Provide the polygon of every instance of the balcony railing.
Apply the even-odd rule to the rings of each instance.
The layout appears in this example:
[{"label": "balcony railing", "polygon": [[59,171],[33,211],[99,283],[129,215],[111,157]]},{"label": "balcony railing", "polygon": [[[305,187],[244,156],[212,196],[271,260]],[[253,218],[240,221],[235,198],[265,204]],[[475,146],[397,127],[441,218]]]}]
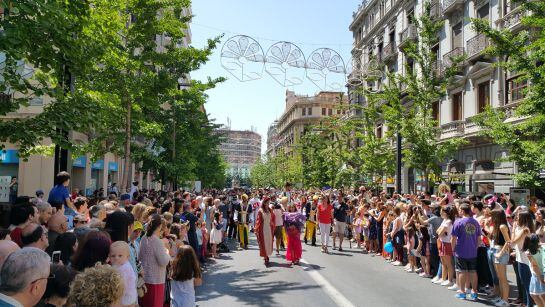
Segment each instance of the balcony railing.
[{"label": "balcony railing", "polygon": [[455,48],[443,56],[443,69],[445,69],[450,67],[454,64],[453,59],[463,55],[464,53],[464,48],[462,47],[457,47]]},{"label": "balcony railing", "polygon": [[442,125],[441,126],[442,133],[441,134],[441,139],[443,139],[455,137],[459,137],[464,135],[465,127],[465,123],[467,123],[463,120],[458,120]]},{"label": "balcony railing", "polygon": [[454,12],[455,11],[464,4],[464,0],[443,0],[442,10],[443,14],[449,14]]},{"label": "balcony railing", "polygon": [[402,48],[406,46],[410,41],[416,41],[417,37],[417,30],[415,25],[411,24],[401,32],[400,36],[400,40],[399,47]]},{"label": "balcony railing", "polygon": [[381,57],[383,61],[388,61],[394,58],[397,54],[396,49],[396,45],[395,41],[389,43],[383,48]]},{"label": "balcony railing", "polygon": [[503,17],[503,28],[508,29],[512,31],[514,31],[520,28],[521,26],[521,19],[527,15],[527,11],[523,10],[519,7],[519,8],[515,9],[507,14]]},{"label": "balcony railing", "polygon": [[472,59],[480,55],[489,45],[489,40],[487,36],[483,34],[480,34],[472,38],[467,41],[467,51],[468,59]]}]

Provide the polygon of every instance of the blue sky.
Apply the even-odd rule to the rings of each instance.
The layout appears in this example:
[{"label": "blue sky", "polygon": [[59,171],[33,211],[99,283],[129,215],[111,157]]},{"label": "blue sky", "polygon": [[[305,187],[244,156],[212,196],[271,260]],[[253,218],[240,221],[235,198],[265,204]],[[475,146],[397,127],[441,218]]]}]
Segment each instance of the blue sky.
[{"label": "blue sky", "polygon": [[[279,84],[264,71],[261,79],[241,83],[221,66],[220,52],[224,42],[234,35],[247,35],[256,39],[266,53],[269,47],[277,41],[289,41],[297,45],[307,58],[317,48],[330,48],[335,50],[341,55],[345,62],[349,61],[352,39],[352,34],[348,29],[352,16],[361,0],[243,0],[193,0],[192,9],[195,16],[191,25],[192,37],[192,46],[203,47],[207,39],[223,34],[225,35],[209,62],[198,71],[191,74],[193,79],[204,80],[209,76],[214,77],[225,76],[228,80],[209,92],[209,99],[205,107],[211,118],[215,118],[217,123],[227,124],[227,117],[231,120],[232,129],[248,130],[253,126],[262,137],[262,152],[266,146],[266,135],[268,127],[284,110],[286,88]],[[303,84],[288,88],[299,94],[313,95],[321,90],[306,78]]]}]

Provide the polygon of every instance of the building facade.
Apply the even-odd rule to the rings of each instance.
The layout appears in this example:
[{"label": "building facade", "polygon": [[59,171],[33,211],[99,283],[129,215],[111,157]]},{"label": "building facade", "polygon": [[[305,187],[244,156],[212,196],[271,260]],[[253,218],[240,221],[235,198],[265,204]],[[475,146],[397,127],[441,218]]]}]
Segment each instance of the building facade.
[{"label": "building facade", "polygon": [[327,92],[323,91],[314,96],[298,95],[291,91],[286,90],[285,109],[280,118],[275,121],[269,128],[267,144],[268,145],[267,152],[273,156],[279,153],[290,155],[293,151],[293,147],[309,128],[315,125],[319,125],[324,117],[333,116],[341,116],[345,114],[346,110],[341,107],[346,98],[343,92]]},{"label": "building facade", "polygon": [[221,129],[217,131],[222,135],[223,140],[220,146],[220,151],[225,161],[228,165],[226,172],[232,177],[249,178],[251,167],[259,161],[261,157],[261,136],[257,133],[253,131],[245,131],[225,129]]},{"label": "building facade", "polygon": [[[456,152],[449,161],[444,161],[442,179],[459,191],[483,194],[494,192],[499,193],[507,193],[515,184],[510,176],[516,172],[516,165],[511,162],[499,162],[500,158],[508,157],[508,152],[479,135],[480,128],[471,120],[488,106],[505,110],[509,121],[517,121],[513,111],[519,102],[526,84],[516,81],[516,76],[493,65],[496,60],[482,53],[489,44],[488,38],[473,31],[470,18],[479,18],[489,21],[491,27],[513,31],[520,30],[521,11],[509,0],[492,1],[488,0],[430,0],[431,18],[445,21],[439,35],[439,43],[432,49],[437,56],[437,68],[439,72],[452,64],[450,59],[455,56],[465,54],[466,59],[460,66],[457,74],[449,86],[444,98],[433,105],[433,113],[441,126],[440,140],[452,138],[465,138],[468,142]],[[412,64],[402,51],[403,46],[410,40],[416,41],[418,34],[413,21],[424,13],[425,0],[370,0],[363,2],[353,14],[353,20],[349,28],[353,35],[353,45],[352,54],[356,64],[365,67],[374,59],[385,65],[385,69],[403,74],[405,64]],[[402,191],[414,191],[420,189],[423,177],[412,169],[402,168]],[[350,103],[365,104],[364,98],[355,95],[350,95]],[[386,80],[383,78],[369,85],[379,91]]]}]

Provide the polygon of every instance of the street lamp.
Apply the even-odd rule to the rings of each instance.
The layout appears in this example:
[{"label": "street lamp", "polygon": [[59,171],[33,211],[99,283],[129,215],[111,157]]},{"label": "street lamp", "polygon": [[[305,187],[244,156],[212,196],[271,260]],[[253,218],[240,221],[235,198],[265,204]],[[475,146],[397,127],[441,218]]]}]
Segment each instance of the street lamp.
[{"label": "street lamp", "polygon": [[[172,140],[173,144],[172,149],[172,160],[175,164],[176,156],[176,109],[174,106],[173,111],[173,116],[172,120],[173,124],[173,129]],[[184,91],[190,88],[191,84],[189,82],[186,77],[181,77],[177,79],[178,83],[178,89]],[[174,181],[172,184],[173,191],[177,189],[177,173],[175,173],[174,176]]]}]

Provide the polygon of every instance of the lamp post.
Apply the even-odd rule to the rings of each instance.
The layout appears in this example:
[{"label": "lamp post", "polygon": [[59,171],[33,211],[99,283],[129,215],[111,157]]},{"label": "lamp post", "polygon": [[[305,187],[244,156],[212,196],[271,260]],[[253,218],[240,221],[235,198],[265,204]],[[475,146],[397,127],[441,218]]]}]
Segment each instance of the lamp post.
[{"label": "lamp post", "polygon": [[[173,142],[172,151],[172,159],[173,163],[175,163],[176,157],[176,132],[177,128],[176,115],[176,108],[177,107],[173,106],[173,116],[172,120],[173,124],[172,141]],[[180,77],[178,80],[178,89],[184,91],[188,89],[189,89],[190,85],[189,81],[184,77]],[[178,188],[177,183],[177,173],[174,174],[174,179],[172,185],[172,187],[173,191],[177,189]]]}]

